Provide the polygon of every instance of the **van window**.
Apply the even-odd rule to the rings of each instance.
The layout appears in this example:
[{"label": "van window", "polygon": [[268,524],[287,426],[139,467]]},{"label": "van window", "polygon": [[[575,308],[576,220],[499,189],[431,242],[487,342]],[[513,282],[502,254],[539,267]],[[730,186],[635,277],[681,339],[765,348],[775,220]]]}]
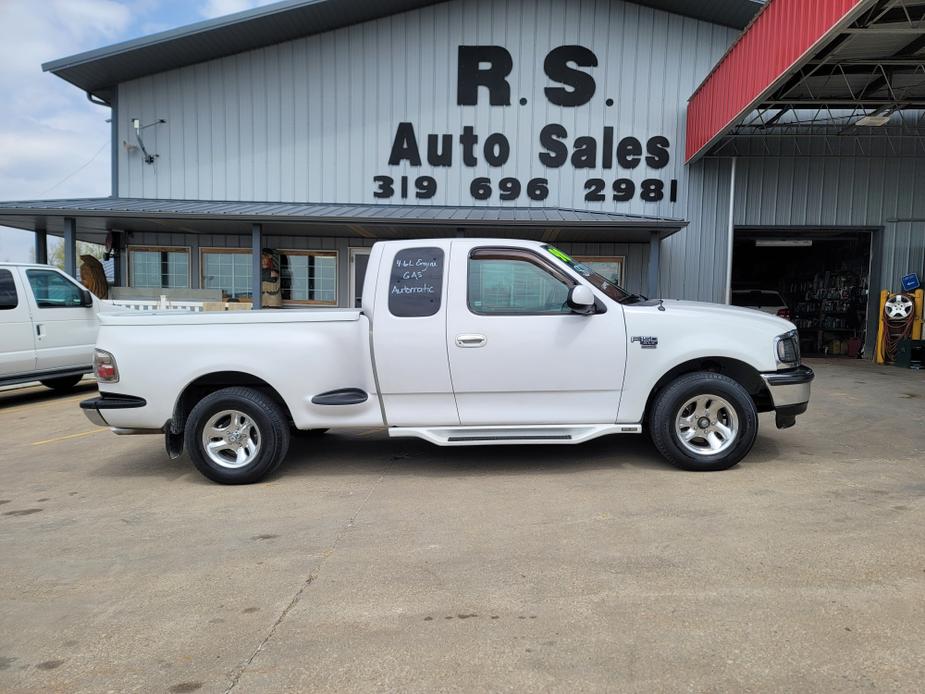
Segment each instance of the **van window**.
[{"label": "van window", "polygon": [[9,270],[0,269],[0,310],[8,310],[15,309],[18,305],[18,298],[12,274]]},{"label": "van window", "polygon": [[60,308],[81,307],[83,299],[80,288],[57,272],[50,270],[27,270],[27,276],[37,304],[38,308]]}]

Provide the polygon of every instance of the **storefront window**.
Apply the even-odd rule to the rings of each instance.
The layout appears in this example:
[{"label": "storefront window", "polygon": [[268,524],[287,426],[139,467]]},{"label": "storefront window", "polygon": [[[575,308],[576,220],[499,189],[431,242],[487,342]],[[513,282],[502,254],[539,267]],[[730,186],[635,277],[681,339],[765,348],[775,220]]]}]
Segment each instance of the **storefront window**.
[{"label": "storefront window", "polygon": [[282,297],[285,303],[337,305],[337,253],[333,251],[311,251],[281,250],[280,255],[280,271],[282,279]]},{"label": "storefront window", "polygon": [[624,286],[624,275],[623,277],[624,260],[624,256],[573,256],[574,260],[588,266],[594,271],[612,283],[620,287]]},{"label": "storefront window", "polygon": [[189,288],[189,250],[180,248],[162,247],[130,247],[128,251],[129,257],[129,286],[139,288]]},{"label": "storefront window", "polygon": [[247,249],[202,249],[202,288],[207,289],[221,289],[225,298],[250,298],[253,292],[252,277],[253,264],[251,251]]}]

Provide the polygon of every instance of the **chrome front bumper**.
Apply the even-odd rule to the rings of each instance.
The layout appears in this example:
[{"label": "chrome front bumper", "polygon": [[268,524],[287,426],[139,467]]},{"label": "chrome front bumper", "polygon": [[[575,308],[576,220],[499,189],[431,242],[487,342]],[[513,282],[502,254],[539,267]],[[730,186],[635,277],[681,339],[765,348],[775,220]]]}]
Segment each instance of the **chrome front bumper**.
[{"label": "chrome front bumper", "polygon": [[801,365],[795,368],[769,373],[761,374],[770,394],[776,413],[776,423],[778,428],[788,428],[795,424],[796,417],[806,411],[811,392],[811,383],[815,376],[811,368]]}]

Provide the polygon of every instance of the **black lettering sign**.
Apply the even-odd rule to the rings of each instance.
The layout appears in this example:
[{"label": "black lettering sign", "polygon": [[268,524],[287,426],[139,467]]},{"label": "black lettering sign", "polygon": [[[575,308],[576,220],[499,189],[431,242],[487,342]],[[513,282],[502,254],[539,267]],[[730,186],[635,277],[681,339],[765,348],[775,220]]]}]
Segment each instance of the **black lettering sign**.
[{"label": "black lettering sign", "polygon": [[396,317],[425,317],[434,315],[439,311],[441,304],[444,261],[444,253],[442,249],[434,247],[424,247],[401,250],[393,258],[388,289],[389,293],[389,312]]},{"label": "black lettering sign", "polygon": [[594,95],[596,88],[595,80],[590,74],[574,68],[570,64],[580,67],[595,67],[599,64],[596,55],[588,48],[578,45],[565,45],[554,49],[548,53],[544,62],[544,71],[550,79],[570,87],[570,89],[559,87],[547,87],[544,91],[549,102],[558,106],[569,107],[581,106],[588,103]]},{"label": "black lettering sign", "polygon": [[489,90],[489,103],[494,106],[509,106],[511,89],[506,77],[510,74],[513,68],[513,60],[511,55],[503,46],[479,45],[472,46],[460,45],[458,49],[457,104],[461,106],[473,106],[478,104],[478,89],[481,85]]}]

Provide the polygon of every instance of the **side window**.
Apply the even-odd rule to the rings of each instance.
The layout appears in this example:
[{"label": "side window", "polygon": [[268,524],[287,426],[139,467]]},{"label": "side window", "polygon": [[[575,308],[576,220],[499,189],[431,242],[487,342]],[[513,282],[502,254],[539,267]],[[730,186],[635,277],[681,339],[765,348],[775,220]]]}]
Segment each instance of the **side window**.
[{"label": "side window", "polygon": [[15,309],[18,305],[18,298],[12,274],[9,270],[0,269],[0,311]]},{"label": "side window", "polygon": [[57,272],[49,270],[27,270],[27,278],[31,286],[38,308],[82,307],[82,294],[79,287]]},{"label": "side window", "polygon": [[433,247],[402,249],[396,253],[393,259],[388,288],[389,294],[389,312],[395,317],[426,317],[435,315],[440,309],[442,298],[444,263],[444,253],[441,248]]},{"label": "side window", "polygon": [[470,255],[468,281],[468,304],[471,311],[481,314],[519,314],[526,315],[571,313],[566,303],[571,285],[567,281],[530,254],[516,251],[506,251],[477,250]]}]

